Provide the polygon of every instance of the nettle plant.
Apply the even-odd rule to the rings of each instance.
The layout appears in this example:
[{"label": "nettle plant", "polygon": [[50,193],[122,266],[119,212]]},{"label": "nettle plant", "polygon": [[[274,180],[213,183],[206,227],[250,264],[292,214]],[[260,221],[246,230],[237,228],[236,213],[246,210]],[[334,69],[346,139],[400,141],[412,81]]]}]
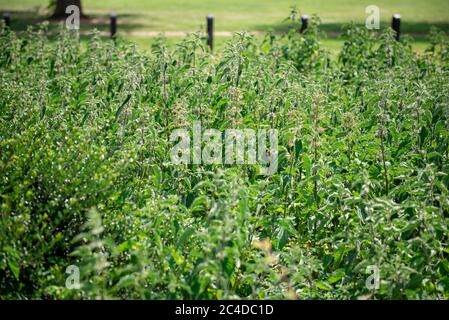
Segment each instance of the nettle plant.
[{"label": "nettle plant", "polygon": [[[193,34],[171,49],[162,37],[154,43],[151,54],[145,55],[121,39],[105,42],[95,34],[84,47],[75,35],[62,30],[54,41],[44,35],[45,25],[19,35],[0,27],[0,297],[5,298],[153,299],[178,298],[203,299],[297,299],[347,298],[382,299],[449,298],[448,228],[449,200],[449,86],[448,38],[442,32],[432,31],[429,50],[416,55],[406,41],[396,42],[391,32],[369,33],[354,26],[347,31],[344,47],[337,59],[331,59],[321,46],[318,25],[313,23],[303,35],[293,30],[282,37],[271,34],[259,45],[250,34],[236,34],[221,53],[211,56],[199,34]],[[271,175],[263,175],[259,164],[172,163],[170,153],[175,142],[169,139],[174,130],[191,128],[194,123],[223,132],[230,129],[274,130],[278,131],[277,170]],[[66,287],[67,267],[79,271],[79,285]],[[365,285],[372,269],[378,270],[379,287]]]}]

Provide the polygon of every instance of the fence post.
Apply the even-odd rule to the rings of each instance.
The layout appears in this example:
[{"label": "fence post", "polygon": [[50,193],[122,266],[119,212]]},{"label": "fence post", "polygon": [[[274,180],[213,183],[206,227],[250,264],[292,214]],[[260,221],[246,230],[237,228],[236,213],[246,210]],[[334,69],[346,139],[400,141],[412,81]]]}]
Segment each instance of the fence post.
[{"label": "fence post", "polygon": [[396,40],[399,41],[400,39],[400,34],[401,16],[398,14],[394,14],[392,20],[392,28],[396,33]]},{"label": "fence post", "polygon": [[308,25],[308,19],[309,19],[308,15],[302,15],[301,18],[301,26],[300,33],[302,33],[307,29]]},{"label": "fence post", "polygon": [[208,15],[207,18],[207,33],[208,35],[207,44],[210,48],[211,52],[213,51],[213,32],[214,22],[214,18],[212,15]]},{"label": "fence post", "polygon": [[3,19],[6,27],[10,27],[11,17],[9,13],[3,13]]},{"label": "fence post", "polygon": [[110,34],[111,38],[115,38],[116,33],[117,29],[117,17],[115,13],[112,13],[110,17]]}]

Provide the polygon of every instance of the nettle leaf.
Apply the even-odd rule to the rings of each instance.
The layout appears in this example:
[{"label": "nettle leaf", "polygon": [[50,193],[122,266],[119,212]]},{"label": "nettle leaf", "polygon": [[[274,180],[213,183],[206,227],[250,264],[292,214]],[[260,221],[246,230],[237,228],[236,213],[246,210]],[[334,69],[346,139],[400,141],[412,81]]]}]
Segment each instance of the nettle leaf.
[{"label": "nettle leaf", "polygon": [[116,253],[121,253],[131,249],[134,241],[128,240],[119,245],[116,250]]},{"label": "nettle leaf", "polygon": [[421,225],[421,221],[417,220],[419,221],[415,221],[408,223],[405,227],[401,229],[402,238],[405,239],[409,238],[416,229]]},{"label": "nettle leaf", "polygon": [[302,157],[302,162],[304,171],[306,176],[310,176],[311,174],[312,164],[310,159],[308,155],[307,154],[303,154]]},{"label": "nettle leaf", "polygon": [[331,265],[333,261],[333,256],[331,255],[325,254],[327,255],[324,255],[322,259],[323,267],[326,269],[328,269]]},{"label": "nettle leaf", "polygon": [[449,277],[445,277],[439,281],[438,282],[436,287],[438,291],[442,292],[446,294],[449,294]]},{"label": "nettle leaf", "polygon": [[6,246],[4,249],[5,252],[8,253],[7,259],[7,263],[14,276],[17,280],[19,279],[20,271],[20,266],[18,262],[19,258],[19,256],[17,252],[11,247],[10,246]]},{"label": "nettle leaf", "polygon": [[7,261],[8,265],[14,276],[17,280],[19,279],[20,271],[20,267],[18,263],[15,259],[11,258],[7,258]]},{"label": "nettle leaf", "polygon": [[176,244],[176,248],[178,249],[183,247],[183,246],[190,237],[195,233],[196,229],[194,227],[190,227],[186,229],[179,238]]},{"label": "nettle leaf", "polygon": [[428,135],[429,132],[426,126],[423,126],[421,129],[420,133],[419,134],[421,146],[423,144],[425,140]]},{"label": "nettle leaf", "polygon": [[124,108],[131,98],[132,95],[130,94],[128,94],[124,101],[122,103],[118,108],[115,114],[115,120],[116,122],[118,118],[122,112]]},{"label": "nettle leaf", "polygon": [[128,274],[121,277],[117,284],[115,284],[115,288],[127,288],[134,285],[136,282],[136,275],[134,274]]},{"label": "nettle leaf", "polygon": [[303,147],[303,145],[301,140],[297,139],[295,142],[295,150],[294,148],[295,156],[295,160],[296,162],[299,158],[301,154]]},{"label": "nettle leaf", "polygon": [[176,265],[180,266],[184,262],[184,258],[173,246],[170,250],[172,258],[173,258],[176,264]]},{"label": "nettle leaf", "polygon": [[189,209],[192,213],[201,212],[205,211],[208,207],[209,205],[209,199],[207,196],[203,195],[200,196],[195,198],[192,203]]},{"label": "nettle leaf", "polygon": [[421,286],[423,277],[420,275],[415,273],[411,275],[409,281],[407,285],[408,288],[411,289],[415,290]]},{"label": "nettle leaf", "polygon": [[322,290],[329,291],[333,289],[333,287],[328,283],[324,281],[319,281],[315,283],[316,287]]},{"label": "nettle leaf", "polygon": [[337,270],[332,273],[332,275],[326,280],[331,284],[333,284],[339,281],[344,278],[345,274],[345,273],[344,269],[337,269]]},{"label": "nettle leaf", "polygon": [[447,260],[443,260],[445,261],[441,261],[439,265],[439,269],[442,274],[444,274],[449,275],[449,261]]},{"label": "nettle leaf", "polygon": [[278,233],[278,244],[277,248],[278,250],[282,250],[286,244],[289,238],[289,234],[288,230],[284,228],[280,228],[280,230]]},{"label": "nettle leaf", "polygon": [[154,180],[157,186],[160,187],[162,183],[162,177],[163,179],[161,168],[157,165],[156,164],[153,168],[154,178]]},{"label": "nettle leaf", "polygon": [[234,273],[235,267],[236,266],[234,257],[226,256],[223,261],[223,267],[226,274],[229,277]]}]

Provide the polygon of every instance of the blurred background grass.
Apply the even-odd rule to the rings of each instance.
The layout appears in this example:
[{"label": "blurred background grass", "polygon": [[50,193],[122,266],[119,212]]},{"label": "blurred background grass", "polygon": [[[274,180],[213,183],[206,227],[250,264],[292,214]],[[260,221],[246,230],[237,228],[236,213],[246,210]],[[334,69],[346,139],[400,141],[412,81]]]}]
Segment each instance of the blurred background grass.
[{"label": "blurred background grass", "polygon": [[[90,18],[82,21],[81,29],[85,31],[96,28],[102,31],[109,31],[109,16],[112,11],[118,15],[118,33],[133,41],[143,49],[148,49],[154,40],[154,36],[160,32],[191,32],[205,30],[206,17],[209,13],[215,16],[215,30],[232,32],[239,31],[263,31],[273,30],[281,32],[287,30],[289,26],[285,19],[294,5],[301,14],[317,14],[322,20],[321,29],[328,32],[329,37],[322,43],[335,53],[343,44],[339,36],[343,26],[351,21],[356,23],[363,24],[367,16],[364,9],[369,5],[376,5],[380,8],[381,28],[389,27],[393,13],[400,13],[402,17],[402,32],[411,34],[415,39],[414,49],[421,51],[426,45],[426,34],[433,25],[445,31],[449,31],[449,0],[375,0],[305,0],[299,1],[287,0],[123,0],[96,1],[92,0],[82,0],[83,11]],[[34,24],[47,20],[51,13],[48,0],[0,0],[0,12],[11,12],[12,20],[12,29],[17,30],[25,30],[29,24]],[[230,37],[216,35],[216,47],[219,51],[223,43]],[[169,43],[173,44],[180,40],[180,34],[170,37]],[[52,22],[50,27],[55,28],[58,22]]]}]

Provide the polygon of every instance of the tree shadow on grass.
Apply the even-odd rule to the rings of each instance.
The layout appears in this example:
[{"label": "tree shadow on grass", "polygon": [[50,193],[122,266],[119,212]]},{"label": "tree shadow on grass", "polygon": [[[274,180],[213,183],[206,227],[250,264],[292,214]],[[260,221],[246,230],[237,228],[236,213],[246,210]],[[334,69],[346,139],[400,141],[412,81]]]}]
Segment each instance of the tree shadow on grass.
[{"label": "tree shadow on grass", "polygon": [[[30,10],[16,11],[12,10],[6,11],[7,10],[0,11],[0,18],[6,12],[10,15],[11,19],[10,25],[11,29],[18,32],[27,30],[29,26],[35,26],[46,21],[49,22],[48,30],[51,32],[56,32],[64,22],[64,19],[61,20],[51,19],[49,14],[42,13],[39,9],[34,10]],[[94,29],[101,31],[109,31],[110,27],[110,16],[106,14],[88,14],[87,17],[80,20],[80,31],[91,31]],[[137,14],[117,14],[117,29],[119,33],[120,31],[129,32],[138,29],[142,29],[143,24],[129,22],[141,16]]]}]

